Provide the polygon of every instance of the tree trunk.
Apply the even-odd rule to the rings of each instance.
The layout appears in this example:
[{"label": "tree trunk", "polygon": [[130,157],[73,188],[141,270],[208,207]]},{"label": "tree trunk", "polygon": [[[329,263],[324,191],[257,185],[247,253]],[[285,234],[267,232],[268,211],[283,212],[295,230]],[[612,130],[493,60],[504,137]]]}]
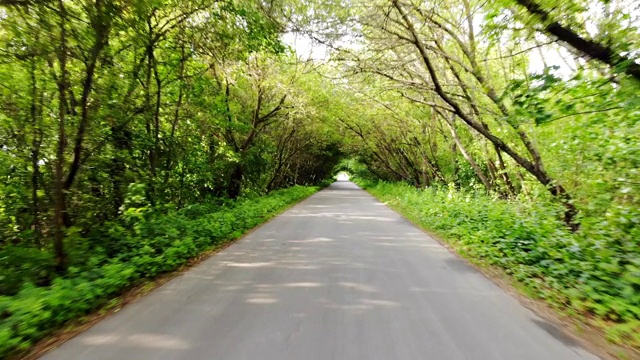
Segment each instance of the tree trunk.
[{"label": "tree trunk", "polygon": [[159,155],[160,131],[160,111],[161,105],[162,87],[162,83],[158,71],[158,66],[157,62],[155,58],[153,58],[153,67],[154,77],[156,84],[155,104],[154,111],[154,138],[153,155],[151,158],[151,172],[154,180],[157,172],[157,164]]},{"label": "tree trunk", "polygon": [[64,189],[64,180],[63,176],[64,166],[64,154],[66,145],[65,122],[66,108],[67,60],[66,27],[66,10],[63,0],[58,0],[58,4],[60,20],[60,43],[58,51],[58,56],[60,72],[58,80],[59,110],[58,111],[59,120],[58,135],[58,142],[56,155],[54,187],[54,213],[55,229],[54,246],[56,270],[61,273],[65,272],[67,267],[67,255],[64,248],[64,236],[66,205],[66,199]]},{"label": "tree trunk", "polygon": [[[107,44],[110,27],[109,19],[103,14],[102,4],[101,0],[95,0],[96,21],[91,23],[96,38],[91,48],[91,53],[85,65],[85,73],[82,88],[82,93],[80,102],[81,108],[81,114],[75,138],[73,150],[73,156],[66,179],[63,184],[63,196],[66,197],[66,195],[73,185],[76,177],[81,168],[83,152],[83,145],[90,118],[89,109],[90,96],[92,92],[97,64],[101,53]],[[73,224],[67,209],[66,199],[62,204],[63,208],[62,213],[65,227],[69,227]]]},{"label": "tree trunk", "polygon": [[132,136],[126,125],[121,125],[114,123],[111,127],[111,143],[114,150],[114,154],[111,160],[110,169],[110,177],[113,189],[113,197],[112,201],[113,207],[113,215],[116,216],[119,214],[119,208],[123,205],[125,196],[126,168],[125,160],[127,154],[131,156],[132,150]]},{"label": "tree trunk", "polygon": [[[146,66],[145,79],[143,84],[144,92],[144,108],[145,128],[148,139],[154,139],[152,126],[155,111],[152,111],[151,102],[152,102],[151,83],[153,74],[154,60],[154,45],[153,41],[154,35],[154,30],[150,16],[147,20],[148,40],[145,48],[146,58]],[[153,204],[154,184],[154,171],[155,145],[147,149],[149,177],[148,184],[146,191],[146,195]]]},{"label": "tree trunk", "polygon": [[85,73],[82,88],[82,94],[80,102],[81,108],[81,116],[76,135],[73,152],[73,157],[67,177],[64,184],[64,190],[68,191],[71,187],[80,168],[83,149],[83,144],[89,123],[89,106],[90,96],[92,92],[96,69],[100,55],[107,44],[110,27],[109,20],[104,18],[102,6],[102,1],[96,0],[95,5],[96,6],[97,20],[92,24],[96,38],[94,44],[92,45],[90,57],[86,63]]},{"label": "tree trunk", "polygon": [[399,13],[412,37],[412,43],[417,49],[424,63],[433,83],[435,91],[441,99],[451,107],[456,115],[468,125],[494,144],[497,148],[506,153],[517,163],[537,179],[565,208],[564,220],[567,226],[574,232],[579,229],[579,225],[576,221],[577,210],[574,205],[571,197],[563,186],[554,181],[544,169],[540,165],[538,159],[534,156],[533,162],[527,159],[518,153],[501,139],[494,135],[484,126],[476,121],[463,110],[459,103],[455,101],[447,93],[442,86],[435,68],[428,54],[426,49],[422,43],[409,16],[400,4],[398,0],[393,0],[393,5]]},{"label": "tree trunk", "polygon": [[[176,130],[180,117],[180,113],[184,97],[184,77],[186,57],[185,48],[184,44],[182,44],[178,78],[179,83],[178,96],[177,102],[174,111],[174,115],[171,124],[171,129],[169,137],[169,146],[173,146]],[[167,155],[165,161],[165,169],[164,183],[168,184],[172,168],[173,168],[173,156]],[[168,152],[175,152],[175,149],[168,149]]]},{"label": "tree trunk", "polygon": [[581,37],[578,33],[563,25],[553,19],[550,13],[533,0],[516,0],[517,3],[526,8],[529,13],[538,16],[542,22],[546,32],[566,43],[579,52],[585,57],[601,61],[613,68],[619,68],[624,72],[637,80],[640,80],[640,64],[636,63],[633,59],[622,55],[610,46],[588,39]]},{"label": "tree trunk", "polygon": [[228,197],[231,199],[237,199],[241,192],[242,188],[242,184],[244,173],[244,167],[241,163],[237,163],[234,167],[230,177],[230,182],[228,188]]},{"label": "tree trunk", "polygon": [[516,192],[515,188],[507,171],[500,149],[494,146],[497,155],[498,169],[499,173],[507,188],[511,196],[515,196]]},{"label": "tree trunk", "polygon": [[41,248],[41,226],[39,212],[39,200],[38,196],[40,172],[40,166],[39,161],[42,138],[42,130],[38,120],[39,116],[38,94],[36,72],[36,64],[35,59],[32,59],[30,68],[31,88],[31,105],[30,109],[31,123],[33,130],[33,134],[31,154],[31,161],[32,167],[31,182],[32,212],[33,220],[32,224],[34,232],[34,242],[37,247]]},{"label": "tree trunk", "polygon": [[491,183],[482,170],[477,164],[467,151],[463,145],[457,133],[453,124],[449,120],[445,118],[445,121],[450,130],[452,136],[457,146],[464,158],[470,165],[478,177],[484,185],[487,191],[489,193],[492,189]]}]

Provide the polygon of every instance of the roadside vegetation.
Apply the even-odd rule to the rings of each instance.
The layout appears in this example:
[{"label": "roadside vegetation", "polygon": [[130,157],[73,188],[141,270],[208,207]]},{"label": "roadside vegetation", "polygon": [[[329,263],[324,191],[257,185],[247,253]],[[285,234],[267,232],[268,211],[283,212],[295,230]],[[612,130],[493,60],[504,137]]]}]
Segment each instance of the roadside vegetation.
[{"label": "roadside vegetation", "polygon": [[92,234],[85,235],[75,232],[67,235],[66,242],[74,262],[67,271],[66,276],[54,278],[49,286],[38,286],[38,282],[47,281],[46,276],[55,265],[52,259],[34,249],[30,254],[27,250],[17,247],[6,247],[3,253],[3,285],[11,285],[10,292],[20,289],[14,296],[0,296],[0,312],[2,319],[0,326],[0,357],[5,358],[10,354],[29,349],[32,344],[71,320],[75,320],[105,304],[110,299],[144,280],[176,270],[190,259],[206,251],[224,244],[243,235],[246,231],[264,222],[284,209],[314,193],[319,187],[295,187],[274,191],[267,195],[237,200],[228,204],[203,203],[185,207],[179,210],[153,208],[136,200],[143,199],[143,189],[138,189],[126,201],[122,216],[117,220],[107,222],[93,230]]},{"label": "roadside vegetation", "polygon": [[191,256],[234,237],[306,195],[340,170],[355,175],[371,191],[426,227],[438,232],[467,255],[500,267],[540,297],[574,315],[585,317],[607,332],[610,341],[640,348],[640,231],[640,29],[640,9],[636,2],[624,0],[439,0],[430,2],[405,0],[197,0],[175,1],[133,0],[0,0],[0,356],[26,347],[68,320],[86,313],[134,283],[177,268]]},{"label": "roadside vegetation", "polygon": [[[343,160],[339,168],[356,176],[370,191],[421,225],[437,233],[470,258],[499,267],[535,294],[565,312],[602,330],[611,342],[640,349],[640,137],[639,65],[640,61],[640,15],[637,2],[564,0],[433,1],[352,1],[353,6],[326,11],[322,22],[310,20],[299,26],[332,48],[332,59],[346,80],[340,97],[351,104],[337,121],[349,136],[343,147],[351,160]],[[343,25],[356,29],[345,38]]]},{"label": "roadside vegetation", "polygon": [[571,233],[559,219],[563,210],[555,204],[543,201],[508,201],[482,192],[443,186],[418,189],[408,184],[370,181],[359,179],[358,184],[420,226],[437,234],[462,255],[483,265],[495,266],[524,286],[528,295],[547,301],[559,311],[581,322],[604,329],[608,340],[625,346],[640,347],[640,293],[636,290],[640,282],[640,247],[632,245],[638,235],[637,230],[623,233],[615,222],[585,225],[579,233]]}]

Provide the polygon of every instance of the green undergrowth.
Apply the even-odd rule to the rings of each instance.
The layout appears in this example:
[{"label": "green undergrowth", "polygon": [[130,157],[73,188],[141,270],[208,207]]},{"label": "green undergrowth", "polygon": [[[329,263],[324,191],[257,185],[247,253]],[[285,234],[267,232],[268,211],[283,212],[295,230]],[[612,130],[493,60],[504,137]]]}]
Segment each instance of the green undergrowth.
[{"label": "green undergrowth", "polygon": [[571,316],[596,325],[605,331],[609,341],[640,349],[640,248],[638,244],[640,232],[637,226],[623,226],[640,218],[640,211],[627,215],[626,220],[619,216],[612,216],[605,220],[584,219],[582,229],[577,233],[570,233],[559,220],[562,209],[551,203],[535,203],[527,200],[505,201],[481,193],[460,191],[450,187],[418,189],[407,184],[359,181],[359,185],[416,223],[439,235],[465,257],[500,268],[524,287],[528,294],[545,300],[558,309]]},{"label": "green undergrowth", "polygon": [[[31,282],[21,285],[21,290],[12,296],[0,296],[0,359],[28,349],[32,344],[71,320],[78,319],[104,305],[127,289],[147,279],[176,270],[192,258],[208,250],[222,245],[241,236],[248,230],[266,221],[286,208],[316,192],[320,188],[295,186],[259,197],[221,204],[203,204],[191,206],[178,211],[170,211],[153,209],[132,197],[120,220],[108,223],[99,231],[83,235],[71,232],[68,236],[68,241],[71,245],[70,256],[73,262],[66,276],[54,278],[49,286],[40,286]],[[85,254],[92,254],[84,259]]]}]

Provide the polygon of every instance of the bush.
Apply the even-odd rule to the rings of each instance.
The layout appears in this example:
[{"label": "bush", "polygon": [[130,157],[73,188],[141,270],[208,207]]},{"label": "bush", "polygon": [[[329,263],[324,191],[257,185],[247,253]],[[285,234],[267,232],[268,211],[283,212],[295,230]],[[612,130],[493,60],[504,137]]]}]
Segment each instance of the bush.
[{"label": "bush", "polygon": [[54,271],[54,260],[49,252],[34,248],[9,245],[0,249],[0,295],[13,295],[17,293],[25,281],[31,282],[40,286],[48,285],[53,277]]},{"label": "bush", "polygon": [[[99,243],[114,242],[108,249],[94,255],[81,267],[71,267],[67,277],[54,279],[50,286],[37,287],[28,281],[14,296],[0,296],[0,358],[5,358],[9,355],[29,348],[33,342],[40,339],[69,321],[80,317],[96,309],[107,301],[143,279],[149,279],[163,273],[175,270],[200,253],[238,237],[256,225],[265,221],[288,206],[314,193],[319,188],[296,186],[251,199],[246,199],[221,207],[203,205],[185,210],[166,213],[156,213],[146,208],[128,208],[122,221],[107,224],[103,233],[93,233]],[[52,268],[52,260],[39,258],[40,254],[34,254],[32,250],[4,248],[2,254],[18,254],[22,251],[30,251],[22,258],[29,259],[24,265],[30,273],[39,274],[32,269],[38,259],[45,272]],[[74,239],[76,243],[87,244],[92,239]],[[10,261],[17,261],[17,256]]]}]

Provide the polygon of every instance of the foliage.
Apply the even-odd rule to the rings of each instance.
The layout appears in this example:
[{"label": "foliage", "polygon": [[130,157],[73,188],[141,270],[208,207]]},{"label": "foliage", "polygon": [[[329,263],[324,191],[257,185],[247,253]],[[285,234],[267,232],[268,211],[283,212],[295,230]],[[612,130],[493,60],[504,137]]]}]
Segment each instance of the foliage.
[{"label": "foliage", "polygon": [[69,265],[64,236],[72,227],[84,233],[120,216],[129,184],[137,184],[150,205],[173,204],[176,209],[198,202],[203,198],[235,198],[248,194],[258,194],[298,184],[315,185],[327,177],[341,153],[335,135],[328,131],[316,131],[327,118],[325,109],[314,105],[302,82],[320,82],[306,64],[298,63],[280,40],[280,24],[273,19],[267,7],[245,0],[134,1],[129,3],[108,0],[86,3],[71,0],[52,4],[28,2],[0,7],[0,199],[0,246],[19,245],[52,252],[60,273]]},{"label": "foliage", "polygon": [[[95,279],[109,278],[102,271],[114,271],[115,285],[173,268],[200,249],[202,236],[228,234],[258,222],[253,209],[231,215],[220,209],[239,209],[246,199],[296,185],[318,185],[341,170],[361,180],[401,181],[426,190],[414,194],[407,188],[378,184],[379,188],[411,203],[416,216],[457,240],[467,253],[502,267],[550,301],[572,304],[572,309],[618,325],[608,331],[612,337],[629,335],[637,326],[638,215],[640,204],[640,132],[638,5],[628,1],[476,0],[281,0],[269,1],[231,0],[39,1],[0,1],[0,295],[25,299],[23,316],[43,306],[33,293],[48,299],[51,291],[95,270]],[[323,56],[305,59],[282,39],[298,34]],[[0,343],[22,342],[10,329],[0,329]],[[128,276],[126,263],[137,265]]]},{"label": "foliage", "polygon": [[638,347],[640,342],[640,252],[636,240],[640,234],[637,227],[624,225],[640,221],[639,209],[610,215],[609,219],[587,225],[577,234],[567,231],[556,215],[563,210],[552,203],[546,202],[504,201],[476,191],[458,190],[453,185],[421,189],[400,183],[359,181],[367,190],[418,224],[439,234],[465,256],[498,267],[531,290],[534,295],[546,300],[572,315],[591,321],[604,328],[612,341]]},{"label": "foliage", "polygon": [[0,208],[0,357],[27,346],[63,323],[88,312],[136,282],[177,268],[190,258],[257,225],[288,204],[310,194],[314,188],[302,188],[295,185],[321,186],[343,154],[335,131],[324,124],[332,117],[325,107],[315,103],[319,95],[308,87],[312,82],[322,89],[324,79],[312,72],[309,64],[300,63],[280,39],[282,24],[277,21],[269,5],[246,0],[122,1],[109,0],[90,2],[70,1],[48,2],[0,2]]},{"label": "foliage", "polygon": [[[0,357],[4,358],[10,354],[28,348],[31,344],[71,320],[77,319],[102,305],[107,300],[145,279],[151,279],[157,275],[175,270],[200,253],[239,237],[246,231],[265,221],[292,204],[314,193],[318,187],[296,187],[275,191],[265,196],[242,199],[226,205],[218,205],[205,203],[167,212],[161,209],[129,207],[121,220],[105,224],[103,229],[87,237],[75,233],[73,243],[90,244],[91,250],[87,259],[74,258],[68,276],[55,278],[50,286],[37,286],[31,281],[24,283],[17,294],[10,296],[0,296]],[[2,259],[19,262],[19,248],[7,247],[2,250]],[[39,274],[28,261],[21,270],[31,274]],[[39,258],[31,253],[23,257],[32,262]],[[45,269],[50,260],[39,266]]]}]

